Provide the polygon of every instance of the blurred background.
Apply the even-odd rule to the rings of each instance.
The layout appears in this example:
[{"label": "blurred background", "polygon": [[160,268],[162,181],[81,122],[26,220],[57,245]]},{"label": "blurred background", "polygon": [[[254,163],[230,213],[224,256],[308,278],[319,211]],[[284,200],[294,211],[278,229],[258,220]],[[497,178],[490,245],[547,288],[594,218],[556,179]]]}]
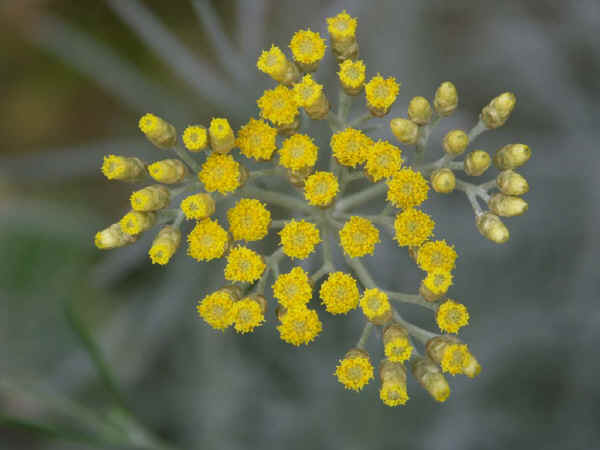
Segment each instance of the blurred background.
[{"label": "blurred background", "polygon": [[[208,1],[112,0],[3,0],[0,5],[0,302],[0,449],[178,448],[183,449],[427,448],[444,449],[583,449],[600,447],[600,404],[598,344],[600,279],[597,274],[599,201],[600,81],[600,2],[548,0],[303,1],[247,0]],[[152,265],[146,255],[152,232],[130,247],[103,253],[93,247],[93,233],[116,221],[127,209],[130,186],[106,181],[99,170],[104,153],[135,155],[149,161],[163,156],[138,133],[137,118],[149,111],[169,119],[178,129],[225,114],[236,129],[257,113],[255,101],[273,83],[254,68],[259,51],[273,43],[285,48],[295,30],[308,27],[326,34],[325,19],[344,9],[359,19],[358,38],[369,75],[395,75],[404,84],[390,117],[404,115],[409,98],[419,94],[430,98],[441,81],[452,80],[460,92],[460,110],[439,125],[430,142],[430,156],[440,154],[439,140],[450,128],[471,128],[482,106],[501,91],[515,91],[519,103],[505,127],[481,135],[476,146],[492,152],[506,143],[523,142],[531,146],[534,158],[520,171],[531,183],[526,215],[506,221],[512,235],[507,245],[494,245],[479,235],[465,195],[432,196],[425,208],[437,220],[437,235],[455,244],[460,255],[450,295],[468,306],[472,320],[462,335],[484,367],[477,379],[451,378],[452,395],[445,404],[437,404],[411,379],[408,404],[393,410],[380,403],[376,381],[359,394],[345,391],[332,374],[338,359],[354,344],[363,326],[359,311],[342,320],[319,311],[325,329],[310,347],[293,348],[279,340],[273,316],[251,336],[215,332],[195,316],[195,302],[221,283],[222,263],[201,265],[180,251],[166,269]],[[365,259],[379,282],[388,289],[413,292],[421,276],[405,254],[393,246],[380,246],[376,256]],[[329,51],[316,78],[335,87],[335,65]],[[406,305],[402,314],[433,330],[430,313]],[[329,141],[326,126],[318,123],[312,132],[323,148]],[[371,337],[368,347],[376,362],[381,354],[379,337]],[[377,134],[390,136],[385,126]]]}]

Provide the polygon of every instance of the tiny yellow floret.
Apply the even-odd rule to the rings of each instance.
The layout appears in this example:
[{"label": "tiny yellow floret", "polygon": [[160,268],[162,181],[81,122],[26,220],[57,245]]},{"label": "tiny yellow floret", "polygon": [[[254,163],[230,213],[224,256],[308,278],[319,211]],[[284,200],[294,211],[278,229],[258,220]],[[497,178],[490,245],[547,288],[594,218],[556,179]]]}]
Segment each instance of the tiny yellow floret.
[{"label": "tiny yellow floret", "polygon": [[269,50],[263,50],[257,62],[257,68],[264,73],[272,77],[277,81],[282,82],[287,70],[288,66],[287,58],[278,46],[272,45]]},{"label": "tiny yellow floret", "polygon": [[313,80],[310,74],[306,74],[302,79],[300,83],[296,83],[293,88],[296,95],[296,98],[299,105],[305,108],[310,107],[316,104],[323,92],[323,85],[318,83]]},{"label": "tiny yellow floret", "polygon": [[419,249],[417,257],[417,263],[422,270],[429,272],[437,269],[438,270],[452,271],[455,265],[457,254],[453,247],[447,244],[444,239],[440,241],[429,241],[423,244]]},{"label": "tiny yellow floret", "polygon": [[136,242],[138,237],[124,232],[121,227],[120,223],[116,223],[96,233],[94,240],[96,247],[101,250],[107,250],[121,247]]},{"label": "tiny yellow floret", "polygon": [[138,124],[141,131],[144,133],[148,140],[158,147],[164,149],[172,148],[176,144],[177,138],[175,129],[172,125],[161,118],[151,113],[147,113],[141,117]]},{"label": "tiny yellow floret", "polygon": [[446,270],[435,269],[428,272],[426,277],[423,281],[423,286],[435,296],[440,296],[447,292],[452,283],[453,278],[451,272]]},{"label": "tiny yellow floret", "polygon": [[376,288],[375,288],[365,290],[360,300],[360,305],[363,312],[369,319],[375,319],[388,313],[391,309],[387,294],[384,292]]},{"label": "tiny yellow floret", "polygon": [[454,375],[462,373],[465,365],[469,362],[469,353],[467,345],[463,344],[452,344],[445,346],[440,364],[443,371]]},{"label": "tiny yellow floret", "polygon": [[134,157],[126,157],[110,154],[104,157],[103,163],[101,168],[102,172],[108,180],[133,181],[142,177],[143,177],[145,170],[142,161]]},{"label": "tiny yellow floret", "polygon": [[367,106],[372,113],[377,116],[380,117],[386,114],[391,106],[395,101],[399,92],[400,84],[396,82],[395,77],[391,77],[384,79],[379,73],[365,85],[365,88]]},{"label": "tiny yellow floret", "polygon": [[279,152],[280,157],[279,164],[291,170],[299,170],[314,166],[317,160],[318,154],[318,148],[313,142],[312,138],[303,134],[294,134],[284,141]]},{"label": "tiny yellow floret", "polygon": [[153,242],[149,251],[149,255],[153,264],[166,265],[179,247],[181,240],[181,233],[179,229],[172,226],[166,226],[160,230]]},{"label": "tiny yellow floret", "polygon": [[234,328],[238,333],[243,334],[254,331],[255,328],[259,326],[265,321],[264,312],[261,302],[254,298],[250,297],[246,297],[233,304]]},{"label": "tiny yellow floret", "polygon": [[360,296],[356,280],[349,274],[342,272],[335,272],[330,274],[326,280],[322,283],[320,290],[320,297],[327,311],[332,314],[345,314],[354,309],[358,306]]},{"label": "tiny yellow floret", "polygon": [[247,282],[251,283],[259,279],[262,275],[266,267],[264,260],[261,255],[246,247],[242,246],[238,246],[231,249],[227,257],[227,264],[224,271],[226,280],[240,282]]},{"label": "tiny yellow floret", "polygon": [[328,31],[332,38],[339,41],[344,41],[355,38],[357,23],[357,19],[352,17],[344,10],[336,16],[327,19]]},{"label": "tiny yellow floret", "polygon": [[240,129],[237,137],[236,144],[240,149],[241,153],[248,158],[253,158],[260,161],[269,161],[276,149],[276,142],[277,130],[261,120],[250,118],[249,122]]},{"label": "tiny yellow floret", "polygon": [[328,206],[332,202],[339,190],[339,184],[337,179],[333,173],[329,172],[319,171],[309,176],[306,180],[304,188],[304,194],[306,199],[310,205],[319,206]]},{"label": "tiny yellow floret", "polygon": [[404,168],[395,173],[391,179],[387,181],[388,187],[387,200],[395,206],[404,209],[417,206],[424,202],[428,197],[428,193],[429,187],[427,182],[420,172],[415,171],[409,168]]},{"label": "tiny yellow floret", "polygon": [[399,246],[419,246],[428,239],[432,234],[434,229],[435,223],[429,215],[419,210],[412,208],[408,208],[397,215],[394,222],[395,236],[394,238],[397,242]]},{"label": "tiny yellow floret", "polygon": [[365,82],[366,67],[362,60],[352,61],[350,58],[340,63],[338,75],[343,88],[349,95],[357,95],[362,89]]},{"label": "tiny yellow floret", "polygon": [[227,217],[230,224],[229,230],[232,235],[234,240],[239,240],[254,241],[262,239],[268,234],[269,226],[271,222],[271,214],[263,203],[255,199],[244,198],[238,201],[236,205],[227,211]]},{"label": "tiny yellow floret", "polygon": [[229,154],[225,155],[224,154],[212,153],[206,160],[202,166],[202,168],[198,175],[199,180],[204,184],[205,189],[209,192],[217,191],[224,195],[233,192],[241,185],[242,179],[242,169],[239,163]]},{"label": "tiny yellow floret", "polygon": [[297,221],[292,219],[279,233],[284,253],[292,258],[296,258],[303,259],[309,256],[314,250],[316,245],[321,242],[319,229],[313,224],[304,220]]},{"label": "tiny yellow floret", "polygon": [[469,323],[469,314],[465,306],[450,299],[441,304],[437,312],[436,320],[440,330],[451,333],[457,333],[458,330]]},{"label": "tiny yellow floret", "polygon": [[312,289],[308,275],[302,267],[298,266],[292,269],[289,273],[282,274],[278,277],[273,285],[273,296],[278,300],[279,304],[286,308],[290,308],[303,306],[310,301],[312,294]]},{"label": "tiny yellow floret", "polygon": [[220,290],[208,295],[197,304],[197,311],[200,317],[206,321],[211,327],[217,330],[223,330],[229,327],[233,322],[235,318],[233,309],[234,303],[234,299],[229,291],[225,289]]},{"label": "tiny yellow floret", "polygon": [[288,126],[294,123],[299,111],[299,108],[294,91],[282,85],[278,85],[277,87],[271,90],[266,90],[261,98],[256,101],[261,113],[261,116],[278,126]]},{"label": "tiny yellow floret", "polygon": [[199,193],[188,196],[181,201],[180,207],[187,219],[203,219],[208,217],[215,212],[215,202],[210,194],[203,193]]},{"label": "tiny yellow floret", "polygon": [[409,399],[407,392],[406,384],[397,383],[393,382],[384,382],[380,390],[380,398],[383,402],[387,406],[393,407],[405,404]]},{"label": "tiny yellow floret", "polygon": [[153,212],[142,212],[133,210],[126,214],[120,221],[121,231],[130,235],[137,235],[150,228],[156,223],[156,214]]},{"label": "tiny yellow floret", "polygon": [[170,184],[181,183],[188,173],[187,169],[183,162],[178,159],[168,159],[164,160],[158,161],[148,166],[148,172],[155,181],[166,184]]},{"label": "tiny yellow floret", "polygon": [[188,245],[188,255],[199,261],[209,261],[223,256],[229,245],[229,235],[217,222],[209,219],[205,219],[198,222],[187,237]]},{"label": "tiny yellow floret", "polygon": [[352,216],[344,225],[339,232],[340,242],[343,249],[351,258],[357,257],[361,257],[367,254],[372,254],[377,243],[380,242],[379,235],[379,231],[372,223],[369,219],[358,216]]},{"label": "tiny yellow floret", "polygon": [[360,391],[373,377],[373,367],[366,352],[357,349],[353,349],[347,353],[345,357],[340,361],[336,368],[335,374],[339,382],[347,389],[356,391]]},{"label": "tiny yellow floret", "polygon": [[333,134],[330,141],[330,145],[334,156],[339,163],[346,166],[354,167],[365,162],[372,146],[374,143],[372,139],[359,130],[351,128],[347,128],[342,131]]},{"label": "tiny yellow floret", "polygon": [[367,159],[365,167],[365,171],[367,175],[372,181],[376,182],[384,178],[389,178],[399,171],[403,163],[402,154],[401,149],[386,141],[379,140],[367,149]]},{"label": "tiny yellow floret", "polygon": [[324,56],[326,47],[325,40],[320,37],[319,33],[314,32],[309,29],[305,30],[299,30],[293,36],[289,46],[292,52],[294,59],[302,65],[311,66],[320,61]]},{"label": "tiny yellow floret", "polygon": [[133,210],[142,212],[155,211],[164,208],[169,205],[170,199],[170,193],[169,189],[162,185],[151,185],[137,191],[133,192],[130,198],[130,203]]},{"label": "tiny yellow floret", "polygon": [[322,330],[322,324],[316,312],[305,307],[295,307],[288,309],[280,318],[280,324],[277,328],[283,341],[293,345],[298,346],[302,344],[307,345],[316,338],[316,337]]},{"label": "tiny yellow floret", "polygon": [[206,148],[208,141],[208,134],[206,128],[200,125],[189,125],[184,131],[182,138],[184,144],[187,149],[192,152],[199,152]]}]

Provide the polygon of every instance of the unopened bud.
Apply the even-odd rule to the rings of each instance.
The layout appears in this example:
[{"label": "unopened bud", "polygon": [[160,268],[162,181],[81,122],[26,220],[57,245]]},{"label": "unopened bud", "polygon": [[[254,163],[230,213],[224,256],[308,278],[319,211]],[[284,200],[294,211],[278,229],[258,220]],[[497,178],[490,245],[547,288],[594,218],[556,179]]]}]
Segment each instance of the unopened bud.
[{"label": "unopened bud", "polygon": [[162,185],[152,185],[144,188],[133,193],[130,198],[131,207],[136,211],[146,212],[159,210],[165,208],[170,203],[170,192],[168,188]]},{"label": "unopened bud", "polygon": [[390,121],[390,127],[393,133],[397,139],[401,142],[405,144],[414,144],[417,142],[418,134],[418,126],[413,121],[402,118],[395,118]]},{"label": "unopened bud", "polygon": [[531,158],[531,151],[528,145],[517,143],[519,144],[509,144],[496,151],[493,160],[496,167],[500,170],[514,169],[523,165]]},{"label": "unopened bud", "polygon": [[524,194],[528,192],[529,188],[527,180],[522,176],[516,172],[509,170],[502,171],[497,177],[496,182],[498,187],[503,194],[508,195],[519,196]]},{"label": "unopened bud", "polygon": [[440,365],[443,371],[453,375],[460,374],[464,374],[472,378],[480,372],[481,368],[476,360],[470,352],[467,346],[460,341],[457,337],[450,335],[442,335],[430,339],[426,344],[426,352],[431,360]]},{"label": "unopened bud", "polygon": [[448,116],[457,108],[458,102],[458,94],[456,88],[453,83],[446,81],[441,84],[436,91],[434,99],[434,108],[437,113],[442,116]]},{"label": "unopened bud", "polygon": [[105,156],[101,170],[108,180],[135,181],[141,179],[145,173],[144,163],[139,159],[135,157],[126,157],[114,155]]},{"label": "unopened bud", "polygon": [[119,223],[123,232],[132,235],[137,235],[151,228],[156,223],[157,215],[153,212],[142,212],[133,210],[129,212],[121,219]]},{"label": "unopened bud", "polygon": [[456,179],[454,174],[451,169],[445,168],[440,169],[436,170],[431,174],[431,181],[432,187],[436,192],[445,194],[450,193],[455,189],[456,183]]},{"label": "unopened bud", "polygon": [[499,217],[487,211],[476,218],[476,225],[481,234],[493,242],[498,243],[503,243],[509,240],[509,231],[499,218]]},{"label": "unopened bud", "polygon": [[228,294],[234,302],[238,301],[242,298],[242,294],[243,294],[242,290],[239,286],[235,285],[227,285],[218,290],[221,292],[224,292]]},{"label": "unopened bud", "polygon": [[284,124],[276,125],[277,131],[279,135],[284,137],[288,137],[296,133],[300,126],[300,122],[297,116],[296,116],[292,122],[287,124]]},{"label": "unopened bud", "polygon": [[419,125],[424,125],[430,122],[432,114],[432,110],[429,101],[425,98],[420,96],[416,96],[411,99],[409,103],[408,110],[408,115],[410,119],[414,122]]},{"label": "unopened bud", "polygon": [[464,170],[467,175],[472,176],[479,176],[486,172],[489,167],[491,163],[491,159],[490,155],[486,152],[482,150],[475,150],[470,153],[465,157],[464,164]]},{"label": "unopened bud", "polygon": [[516,96],[510,92],[505,92],[492,100],[488,105],[483,108],[480,117],[487,127],[493,129],[502,126],[508,119],[516,104]]},{"label": "unopened bud", "polygon": [[209,130],[210,147],[215,152],[223,154],[227,153],[235,147],[235,138],[234,133],[227,119],[221,118],[213,118],[210,125]]},{"label": "unopened bud", "polygon": [[161,183],[168,184],[173,184],[182,182],[188,173],[187,169],[184,163],[177,159],[168,159],[166,160],[158,161],[148,166],[148,172],[153,179]]},{"label": "unopened bud", "polygon": [[120,223],[116,223],[103,230],[96,233],[95,238],[95,244],[98,249],[107,250],[116,248],[137,242],[138,236],[130,235],[122,231]]},{"label": "unopened bud", "polygon": [[162,265],[167,264],[180,245],[181,241],[181,233],[179,229],[172,226],[164,226],[159,232],[153,242],[149,251],[149,255],[153,264],[156,263]]},{"label": "unopened bud", "polygon": [[450,388],[444,376],[442,375],[441,370],[435,363],[428,358],[418,357],[412,361],[411,370],[413,375],[422,386],[437,401],[442,402],[446,400],[450,394]]},{"label": "unopened bud", "polygon": [[160,118],[150,113],[143,115],[139,122],[139,128],[153,144],[162,149],[168,149],[173,147],[176,143],[177,137],[175,128],[171,124]]},{"label": "unopened bud", "polygon": [[470,353],[463,367],[463,374],[469,377],[469,378],[473,378],[478,375],[481,371],[481,366],[475,357]]},{"label": "unopened bud", "polygon": [[304,188],[304,185],[307,178],[312,174],[314,170],[314,166],[308,166],[297,170],[287,169],[287,176],[290,183],[294,186],[298,188]]},{"label": "unopened bud", "polygon": [[258,69],[270,76],[276,81],[285,85],[290,86],[300,78],[300,73],[298,67],[287,59],[284,53],[277,46],[272,45],[269,51],[264,50],[258,60],[257,65]]},{"label": "unopened bud", "polygon": [[503,217],[511,217],[521,215],[527,211],[529,205],[522,198],[515,196],[509,196],[501,193],[497,193],[492,196],[488,202],[488,205],[491,211],[497,215]]},{"label": "unopened bud", "polygon": [[404,405],[409,398],[407,394],[407,381],[406,372],[402,363],[398,362],[393,362],[389,360],[384,360],[380,363],[379,374],[381,383],[380,396],[381,400],[388,406],[395,407],[393,406]]},{"label": "unopened bud", "polygon": [[453,156],[457,156],[463,153],[466,149],[469,143],[469,139],[467,134],[461,130],[452,130],[446,134],[443,140],[443,147],[446,153]]}]

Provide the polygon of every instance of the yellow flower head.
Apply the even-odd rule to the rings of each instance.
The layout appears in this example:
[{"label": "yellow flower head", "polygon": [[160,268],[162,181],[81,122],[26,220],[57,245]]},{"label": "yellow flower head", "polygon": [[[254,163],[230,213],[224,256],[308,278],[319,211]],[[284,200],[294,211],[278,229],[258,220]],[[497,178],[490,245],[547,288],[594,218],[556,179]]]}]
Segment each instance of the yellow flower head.
[{"label": "yellow flower head", "polygon": [[376,243],[380,242],[379,235],[379,230],[373,225],[369,219],[358,216],[352,216],[344,225],[339,232],[341,246],[350,257],[361,257],[367,254],[372,254]]},{"label": "yellow flower head", "polygon": [[227,217],[230,224],[229,230],[235,240],[255,241],[264,238],[268,233],[269,226],[271,221],[271,215],[263,203],[255,199],[241,199],[236,205],[227,211]]},{"label": "yellow flower head", "polygon": [[348,59],[340,63],[338,75],[341,82],[344,86],[353,89],[359,89],[363,86],[365,79],[366,68],[362,60],[355,61]]},{"label": "yellow flower head", "polygon": [[423,244],[419,249],[417,257],[417,263],[421,269],[427,272],[435,270],[444,270],[450,272],[454,267],[457,254],[453,247],[447,244],[444,239],[440,241],[429,241]]},{"label": "yellow flower head", "polygon": [[419,246],[430,237],[434,229],[435,223],[431,217],[422,211],[412,208],[408,208],[397,215],[394,222],[395,238],[399,246]]},{"label": "yellow flower head", "polygon": [[303,306],[310,301],[312,294],[312,289],[308,275],[302,267],[298,266],[292,269],[289,273],[282,274],[278,277],[273,285],[273,295],[283,307],[290,308]]},{"label": "yellow flower head", "polygon": [[464,368],[468,363],[470,354],[467,345],[463,344],[450,344],[445,347],[442,358],[441,363],[442,370],[451,374],[454,375],[462,373]]},{"label": "yellow flower head", "polygon": [[187,127],[184,131],[182,138],[185,146],[189,151],[194,152],[198,152],[203,150],[207,146],[208,142],[208,135],[207,130],[203,126],[197,125],[192,125]]},{"label": "yellow flower head", "polygon": [[367,174],[374,182],[390,177],[400,170],[403,162],[401,155],[402,153],[400,149],[387,141],[379,140],[368,149],[367,157],[367,161],[365,166],[365,170]]},{"label": "yellow flower head", "polygon": [[164,185],[151,185],[132,193],[130,200],[131,206],[133,210],[145,212],[162,209],[169,205],[170,199],[170,191]]},{"label": "yellow flower head", "polygon": [[136,235],[152,227],[156,221],[156,214],[152,212],[129,211],[119,222],[122,231],[130,235]]},{"label": "yellow flower head", "polygon": [[116,223],[104,229],[99,231],[95,235],[94,242],[97,248],[101,250],[107,250],[121,247],[136,242],[139,236],[133,236],[123,232],[120,223]]},{"label": "yellow flower head", "polygon": [[410,359],[413,349],[409,339],[405,336],[396,336],[385,343],[384,349],[385,355],[390,361],[397,362],[403,362]]},{"label": "yellow flower head", "polygon": [[342,41],[354,38],[355,36],[357,25],[357,19],[352,17],[344,10],[336,16],[331,18],[327,18],[328,30],[329,33],[333,39]]},{"label": "yellow flower head", "polygon": [[295,84],[293,88],[295,93],[298,104],[303,107],[310,107],[315,104],[322,94],[323,89],[323,85],[315,82],[312,78],[310,74],[306,74],[302,79],[300,83]]},{"label": "yellow flower head", "polygon": [[185,198],[181,202],[180,207],[187,219],[203,219],[208,217],[214,213],[215,209],[215,202],[210,194],[202,193],[191,195]]},{"label": "yellow flower head", "polygon": [[465,306],[452,300],[449,299],[442,303],[437,311],[436,320],[440,330],[451,333],[457,333],[460,328],[468,324],[469,320],[469,314]]},{"label": "yellow flower head", "polygon": [[309,204],[317,206],[327,206],[332,202],[339,190],[339,184],[337,179],[333,173],[320,171],[309,176],[306,180],[304,188],[304,194]]},{"label": "yellow flower head", "polygon": [[141,117],[138,124],[140,129],[151,142],[159,148],[166,149],[173,147],[176,143],[177,137],[175,129],[171,124],[151,113],[147,113]]},{"label": "yellow flower head", "polygon": [[337,377],[339,382],[344,385],[345,388],[350,390],[359,391],[373,378],[373,367],[366,352],[351,350],[339,363],[336,368],[335,374]]},{"label": "yellow flower head", "polygon": [[205,189],[209,192],[217,191],[224,195],[234,191],[241,185],[241,170],[240,165],[231,155],[227,154],[212,153],[207,158],[203,165],[201,170],[198,174],[198,178],[204,185]]},{"label": "yellow flower head", "polygon": [[263,323],[265,319],[264,315],[264,311],[258,300],[250,297],[247,297],[233,304],[234,327],[237,332],[243,334],[252,331]]},{"label": "yellow flower head", "polygon": [[272,45],[269,50],[263,50],[257,62],[257,68],[264,73],[276,79],[284,76],[288,66],[286,57],[279,47]]},{"label": "yellow flower head", "polygon": [[264,161],[270,160],[276,148],[276,142],[277,130],[261,120],[250,118],[249,122],[239,130],[236,144],[240,149],[241,153],[248,158],[253,158],[257,160]]},{"label": "yellow flower head", "polygon": [[203,300],[198,303],[197,307],[197,311],[200,317],[206,321],[212,328],[219,330],[223,330],[229,327],[233,322],[235,318],[233,308],[234,304],[234,300],[230,292],[226,289],[222,289],[206,296]]},{"label": "yellow flower head", "polygon": [[298,221],[292,220],[285,225],[283,229],[279,232],[284,253],[289,257],[303,259],[309,256],[314,250],[316,245],[321,242],[319,229],[313,224],[302,220]]},{"label": "yellow flower head", "polygon": [[327,311],[332,314],[345,314],[357,307],[360,296],[356,281],[353,277],[348,274],[341,272],[334,272],[329,275],[326,281],[321,284],[320,295],[322,302],[325,306]]},{"label": "yellow flower head", "polygon": [[386,293],[376,288],[375,288],[365,290],[360,300],[360,305],[363,312],[369,319],[377,318],[385,314],[392,309],[391,307]]},{"label": "yellow flower head", "polygon": [[173,184],[182,182],[187,174],[187,169],[183,162],[177,159],[168,159],[164,160],[158,161],[148,166],[148,172],[155,181],[166,184]]},{"label": "yellow flower head", "polygon": [[229,245],[229,235],[217,222],[209,219],[205,219],[198,222],[187,237],[188,245],[188,255],[199,261],[209,261],[223,256]]},{"label": "yellow flower head", "polygon": [[144,172],[144,165],[138,158],[130,157],[125,157],[111,154],[104,157],[103,164],[101,168],[102,172],[108,180],[120,180],[124,181],[133,180],[142,176]]},{"label": "yellow flower head", "polygon": [[234,135],[233,131],[227,119],[225,118],[213,118],[210,123],[209,132],[211,139],[216,140],[222,140],[230,138]]},{"label": "yellow flower head", "polygon": [[365,162],[368,154],[373,143],[372,139],[359,130],[351,128],[347,128],[342,131],[333,134],[330,144],[333,154],[339,163],[346,166],[354,167]]},{"label": "yellow flower head", "polygon": [[326,47],[324,39],[320,37],[319,33],[313,32],[309,29],[305,30],[300,30],[295,33],[289,45],[295,60],[303,64],[309,65],[320,61],[324,56]]},{"label": "yellow flower head", "polygon": [[227,257],[227,263],[225,269],[225,278],[230,281],[243,282],[247,282],[251,283],[259,279],[262,275],[266,267],[266,265],[261,255],[246,247],[242,246],[237,246],[230,251]]},{"label": "yellow flower head", "polygon": [[300,170],[304,168],[313,167],[317,161],[318,153],[318,148],[313,142],[312,138],[303,134],[294,134],[284,141],[280,150],[279,149],[280,159],[279,164],[291,170]]},{"label": "yellow flower head", "polygon": [[432,293],[436,295],[441,295],[447,292],[447,291],[452,284],[452,275],[450,271],[436,269],[427,273],[426,277],[423,281],[424,286]]},{"label": "yellow flower head", "polygon": [[390,77],[385,80],[379,73],[377,76],[373,77],[365,86],[366,97],[368,105],[375,108],[386,110],[393,104],[396,99],[400,86],[396,81],[394,77]]},{"label": "yellow flower head", "polygon": [[156,238],[155,238],[149,251],[149,255],[153,264],[166,265],[179,247],[181,240],[181,233],[178,228],[170,226],[165,226],[158,234]]},{"label": "yellow flower head", "polygon": [[318,317],[316,311],[303,307],[294,307],[287,310],[280,318],[280,324],[277,328],[283,341],[296,346],[303,344],[308,345],[322,330],[322,324]]},{"label": "yellow flower head", "polygon": [[391,202],[394,206],[402,208],[409,208],[417,206],[427,199],[429,186],[427,182],[420,173],[409,168],[404,168],[395,173],[393,177],[387,182],[388,188],[387,200]]},{"label": "yellow flower head", "polygon": [[277,87],[271,90],[266,90],[261,98],[257,102],[262,117],[279,126],[283,126],[292,124],[299,112],[296,97],[292,90],[282,85],[278,85]]},{"label": "yellow flower head", "polygon": [[392,381],[388,381],[383,383],[380,392],[380,398],[385,405],[392,407],[403,405],[409,400],[407,393],[406,383],[401,383]]}]

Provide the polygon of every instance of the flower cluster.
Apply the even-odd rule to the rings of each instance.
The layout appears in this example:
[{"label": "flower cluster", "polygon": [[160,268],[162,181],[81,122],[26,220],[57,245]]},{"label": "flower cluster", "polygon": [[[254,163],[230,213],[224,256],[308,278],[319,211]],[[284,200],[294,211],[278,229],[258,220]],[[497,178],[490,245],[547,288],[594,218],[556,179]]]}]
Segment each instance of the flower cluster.
[{"label": "flower cluster", "polygon": [[[102,250],[133,244],[143,232],[159,227],[148,253],[152,263],[167,265],[184,240],[188,255],[201,263],[224,259],[223,286],[198,300],[197,313],[212,328],[222,331],[231,327],[240,334],[253,332],[271,317],[278,322],[275,328],[283,341],[297,347],[315,341],[323,328],[322,316],[360,314],[366,324],[356,343],[349,348],[333,372],[342,386],[358,392],[374,378],[374,368],[366,346],[375,328],[380,327],[379,349],[384,358],[379,367],[380,397],[385,405],[398,406],[408,402],[406,365],[414,377],[436,401],[446,401],[451,390],[443,373],[475,377],[482,367],[456,333],[470,322],[466,306],[447,297],[458,255],[453,245],[434,235],[435,220],[421,208],[432,194],[446,195],[457,190],[464,192],[474,211],[476,228],[495,244],[508,241],[509,233],[500,218],[521,215],[528,207],[521,197],[529,189],[526,179],[515,171],[531,157],[530,147],[519,143],[506,145],[490,156],[484,149],[468,150],[480,133],[500,127],[507,121],[517,101],[512,93],[501,94],[484,107],[477,123],[470,131],[450,130],[442,140],[443,155],[436,160],[425,160],[431,129],[458,107],[458,93],[451,81],[440,84],[432,102],[421,96],[409,100],[406,117],[393,117],[388,126],[398,143],[369,137],[366,123],[388,115],[396,101],[401,84],[393,77],[377,73],[367,81],[367,64],[358,58],[357,20],[344,11],[327,20],[329,41],[311,29],[296,31],[289,44],[290,54],[274,44],[259,55],[256,67],[277,83],[257,98],[258,113],[235,131],[227,118],[215,117],[209,123],[188,125],[180,136],[172,124],[150,113],[138,121],[142,134],[169,157],[148,164],[135,157],[107,155],[101,169],[107,179],[147,184],[130,195],[131,209],[116,223],[95,234],[95,245]],[[408,293],[385,288],[374,279],[365,260],[383,245],[393,245],[422,274],[422,281]],[[340,97],[335,111],[317,73],[327,48],[331,49],[337,61]],[[431,311],[442,335],[428,331],[403,319],[399,307],[404,303],[417,304]],[[307,130],[312,121],[325,121],[331,129],[330,148],[319,148]],[[478,184],[459,179],[454,172],[462,171],[471,178],[483,175],[493,163],[500,172],[494,180]],[[280,189],[266,189],[261,183],[267,177],[281,180]],[[365,206],[385,200],[385,207],[378,213],[365,213]],[[363,104],[363,113],[351,119],[352,102]],[[263,250],[274,243],[256,244],[271,235],[277,244],[272,252]]]}]

